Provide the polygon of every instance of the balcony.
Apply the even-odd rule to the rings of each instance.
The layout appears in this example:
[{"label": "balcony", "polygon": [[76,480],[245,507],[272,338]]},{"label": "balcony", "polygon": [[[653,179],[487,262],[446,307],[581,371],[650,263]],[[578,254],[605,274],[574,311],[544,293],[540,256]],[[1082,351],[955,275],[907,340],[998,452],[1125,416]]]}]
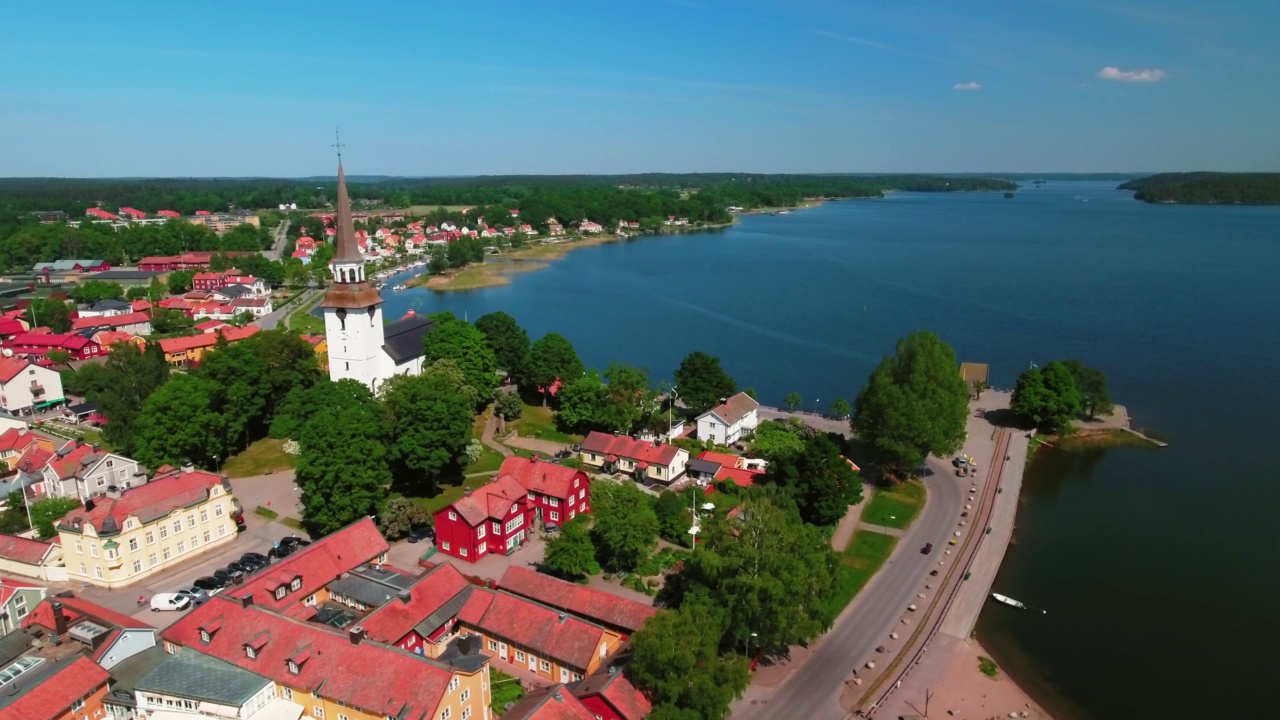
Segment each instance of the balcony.
[{"label": "balcony", "polygon": [[46,392],[42,385],[37,382],[33,382],[31,385],[31,391],[34,396],[38,397],[42,396]]}]

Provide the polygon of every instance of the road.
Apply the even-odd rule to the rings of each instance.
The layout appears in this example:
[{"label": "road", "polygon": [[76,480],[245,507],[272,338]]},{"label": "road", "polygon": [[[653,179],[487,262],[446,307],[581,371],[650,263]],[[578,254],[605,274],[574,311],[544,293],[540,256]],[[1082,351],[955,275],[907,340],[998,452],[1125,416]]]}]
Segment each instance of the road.
[{"label": "road", "polygon": [[264,330],[273,330],[289,315],[310,303],[320,291],[313,289],[303,290],[303,296],[297,300],[281,308],[259,318],[254,323]]},{"label": "road", "polygon": [[[887,563],[840,615],[829,632],[820,639],[812,655],[775,690],[753,688],[732,707],[732,718],[763,720],[780,717],[841,720],[849,715],[840,707],[839,699],[852,670],[884,643],[888,634],[898,628],[904,608],[911,603],[930,570],[934,568],[961,511],[968,484],[954,477],[951,467],[942,460],[931,458],[927,466],[933,471],[924,481],[929,494],[924,509],[899,543]],[[925,543],[933,543],[936,549],[929,556],[919,553]]]},{"label": "road", "polygon": [[264,256],[269,260],[277,261],[281,260],[282,253],[287,240],[287,234],[290,224],[289,220],[284,220],[276,227],[274,242],[272,249],[263,252]]}]

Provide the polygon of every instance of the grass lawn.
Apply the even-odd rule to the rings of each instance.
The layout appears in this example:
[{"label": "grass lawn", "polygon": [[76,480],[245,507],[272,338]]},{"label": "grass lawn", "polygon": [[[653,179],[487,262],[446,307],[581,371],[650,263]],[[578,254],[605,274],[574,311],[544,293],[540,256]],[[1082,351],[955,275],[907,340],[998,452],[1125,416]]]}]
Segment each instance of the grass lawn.
[{"label": "grass lawn", "polygon": [[110,443],[104,441],[102,430],[90,428],[86,426],[81,432],[83,441],[87,444],[98,444],[104,451],[113,451],[114,449]]},{"label": "grass lawn", "polygon": [[915,479],[892,487],[875,487],[874,496],[864,509],[861,516],[862,522],[869,526],[884,526],[901,529],[907,528],[923,506],[926,494],[923,484],[920,480]]},{"label": "grass lawn", "polygon": [[507,423],[507,431],[514,430],[522,436],[540,439],[567,444],[572,444],[581,442],[584,436],[567,434],[556,429],[554,413],[550,408],[544,408],[539,405],[524,405],[520,419]]},{"label": "grass lawn", "polygon": [[505,456],[487,446],[483,446],[482,454],[476,462],[464,469],[464,474],[468,474],[483,472],[496,472],[504,461]]},{"label": "grass lawn", "polygon": [[433,497],[426,498],[420,497],[410,497],[412,501],[426,508],[432,513],[443,508],[463,496],[464,489],[475,489],[488,482],[490,478],[486,475],[470,478],[460,481],[460,484],[442,484],[440,493]]},{"label": "grass lawn", "polygon": [[222,472],[231,477],[244,477],[262,474],[269,470],[294,469],[297,457],[284,454],[282,447],[284,440],[266,438],[252,444],[243,452],[227,460],[222,466]]},{"label": "grass lawn", "polygon": [[891,536],[867,530],[858,530],[854,535],[846,549],[840,556],[840,565],[837,570],[836,585],[833,595],[826,604],[826,610],[833,619],[856,595],[867,583],[892,552],[898,540]]},{"label": "grass lawn", "polygon": [[524,698],[526,693],[519,680],[490,666],[489,684],[491,689],[491,709],[499,715],[505,712],[508,703],[515,703]]}]

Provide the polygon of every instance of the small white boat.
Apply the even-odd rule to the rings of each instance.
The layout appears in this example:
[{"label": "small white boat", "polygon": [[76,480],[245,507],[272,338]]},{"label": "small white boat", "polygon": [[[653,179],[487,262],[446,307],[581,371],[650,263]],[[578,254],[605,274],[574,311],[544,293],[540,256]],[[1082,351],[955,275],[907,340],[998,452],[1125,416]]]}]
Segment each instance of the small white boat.
[{"label": "small white boat", "polygon": [[1001,603],[1019,609],[1027,609],[1027,606],[1023,603],[1013,598],[997,593],[991,593],[992,598]]}]

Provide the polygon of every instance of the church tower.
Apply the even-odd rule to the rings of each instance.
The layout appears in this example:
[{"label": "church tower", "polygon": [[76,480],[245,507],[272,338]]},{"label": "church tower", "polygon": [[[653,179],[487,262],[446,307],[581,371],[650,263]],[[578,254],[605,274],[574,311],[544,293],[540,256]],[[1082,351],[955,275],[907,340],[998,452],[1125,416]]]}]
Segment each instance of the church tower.
[{"label": "church tower", "polygon": [[365,266],[356,241],[350,201],[339,151],[336,228],[336,249],[332,264],[333,283],[324,296],[323,310],[329,359],[330,377],[333,381],[353,378],[373,390],[394,371],[384,350],[384,329],[380,294],[366,281]]}]

